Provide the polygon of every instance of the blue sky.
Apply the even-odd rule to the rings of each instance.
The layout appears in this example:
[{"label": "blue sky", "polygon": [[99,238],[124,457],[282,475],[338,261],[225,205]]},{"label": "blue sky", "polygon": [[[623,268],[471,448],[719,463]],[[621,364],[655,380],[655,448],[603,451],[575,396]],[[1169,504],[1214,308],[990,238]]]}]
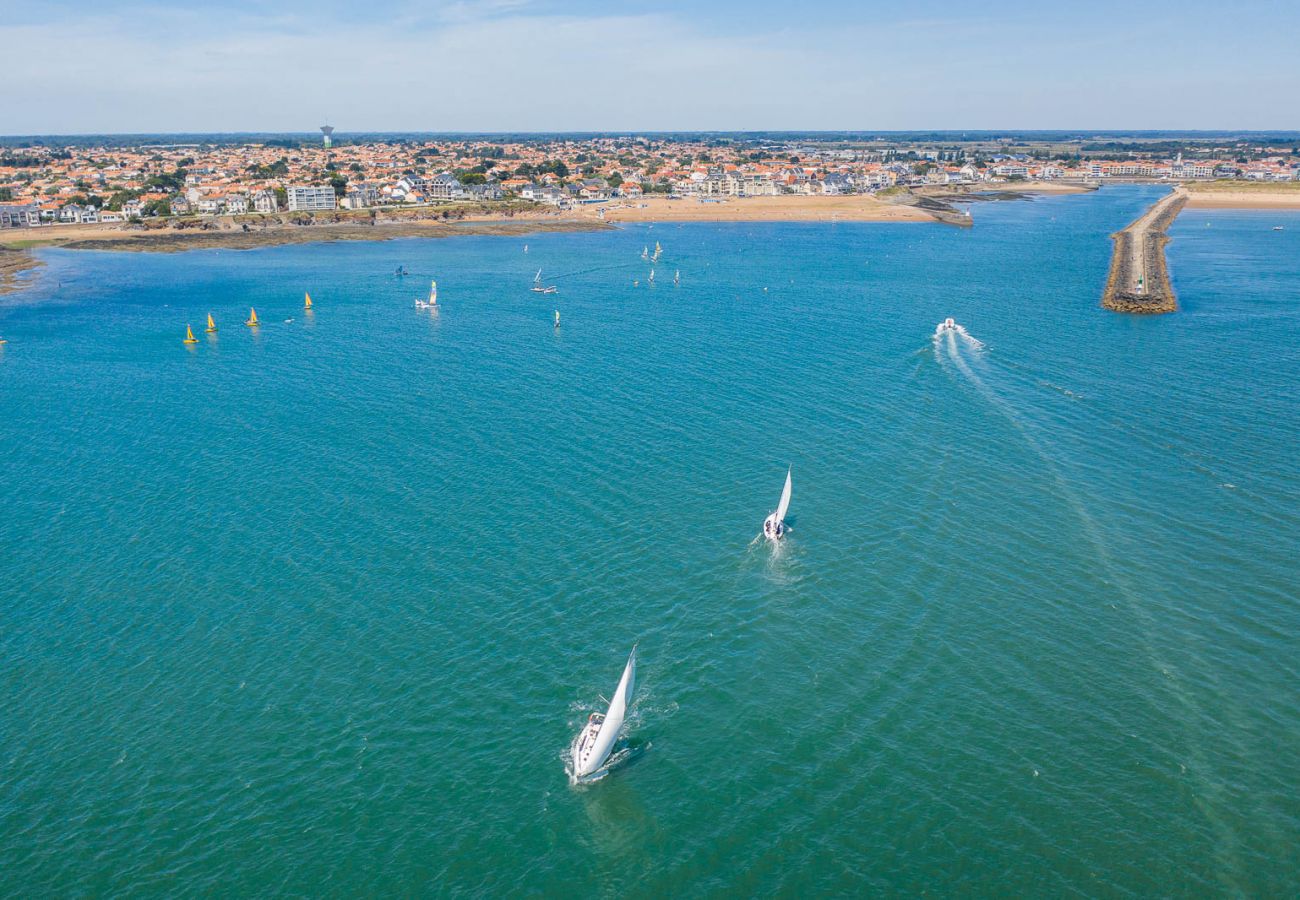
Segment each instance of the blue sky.
[{"label": "blue sky", "polygon": [[329,119],[340,131],[568,130],[949,129],[1300,129],[1300,0],[1015,3],[983,4],[931,0],[885,3],[832,0],[621,3],[584,0],[409,0],[241,2],[213,0],[201,8],[168,3],[0,0],[0,45],[9,50],[0,82],[0,134],[186,131],[306,131]]}]

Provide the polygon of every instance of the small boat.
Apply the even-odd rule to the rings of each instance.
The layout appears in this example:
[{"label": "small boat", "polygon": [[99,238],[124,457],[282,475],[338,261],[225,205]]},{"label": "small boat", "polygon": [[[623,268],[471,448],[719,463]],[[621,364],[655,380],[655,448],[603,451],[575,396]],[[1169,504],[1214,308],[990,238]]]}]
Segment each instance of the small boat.
[{"label": "small boat", "polygon": [[312,310],[313,306],[313,303],[311,298],[309,292],[305,292],[304,310]]},{"label": "small boat", "polygon": [[951,331],[955,331],[958,327],[953,318],[949,317],[937,326],[935,332],[936,335],[945,333]]},{"label": "small boat", "polygon": [[1279,232],[1284,230],[1284,226],[1280,225],[1277,225],[1272,228],[1273,231],[1277,231]]},{"label": "small boat", "polygon": [[533,292],[545,294],[554,294],[558,292],[557,286],[543,286],[541,276],[542,270],[538,269],[531,290]]},{"label": "small boat", "polygon": [[657,262],[662,254],[662,249],[658,241],[656,243],[654,252],[651,258],[651,261]]},{"label": "small boat", "polygon": [[419,309],[429,309],[437,307],[437,287],[436,280],[432,280],[430,292],[428,300],[415,299],[415,307]]},{"label": "small boat", "polygon": [[554,326],[557,330],[560,326],[560,314],[558,310],[555,310],[554,315]]},{"label": "small boat", "polygon": [[398,277],[405,277],[408,273],[404,266],[405,265],[399,265],[396,269],[394,274]]},{"label": "small boat", "polygon": [[529,252],[529,245],[525,243],[523,250],[525,254]]},{"label": "small boat", "polygon": [[655,271],[652,269],[649,275],[648,280],[648,284],[653,285],[655,280]]},{"label": "small boat", "polygon": [[764,520],[763,527],[763,534],[769,541],[776,542],[783,538],[787,530],[784,519],[790,503],[792,488],[792,467],[789,468],[777,509]]},{"label": "small boat", "polygon": [[673,284],[678,286],[680,283],[680,270],[676,270],[674,275]]},{"label": "small boat", "polygon": [[250,308],[250,317],[244,324],[249,327],[257,327],[261,326],[254,308]]},{"label": "small boat", "polygon": [[207,322],[206,333],[216,333],[218,329],[210,312],[207,317]]},{"label": "small boat", "polygon": [[191,327],[187,324],[186,336],[183,343],[188,344],[195,344],[199,342],[194,336]]},{"label": "small boat", "polygon": [[643,248],[643,252],[640,257],[644,260],[649,260],[649,250],[648,246]]},{"label": "small boat", "polygon": [[605,714],[592,713],[582,730],[575,739],[572,746],[571,774],[575,781],[589,776],[598,771],[608,758],[613,747],[619,736],[634,689],[637,651],[635,645],[627,662],[618,686]]}]

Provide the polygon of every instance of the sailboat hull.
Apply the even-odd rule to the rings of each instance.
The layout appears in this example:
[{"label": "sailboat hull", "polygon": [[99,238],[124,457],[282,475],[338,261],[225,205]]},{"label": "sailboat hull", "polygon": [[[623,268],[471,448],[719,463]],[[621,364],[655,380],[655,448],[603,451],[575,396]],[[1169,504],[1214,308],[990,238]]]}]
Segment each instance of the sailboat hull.
[{"label": "sailboat hull", "polygon": [[763,524],[763,535],[770,541],[777,542],[783,539],[785,535],[786,529],[784,522],[773,513],[766,518]]},{"label": "sailboat hull", "polygon": [[572,745],[571,752],[572,756],[570,774],[574,781],[589,779],[605,765],[618,739],[634,689],[635,682],[636,652],[635,647],[628,660],[616,691],[605,715],[592,714]]}]

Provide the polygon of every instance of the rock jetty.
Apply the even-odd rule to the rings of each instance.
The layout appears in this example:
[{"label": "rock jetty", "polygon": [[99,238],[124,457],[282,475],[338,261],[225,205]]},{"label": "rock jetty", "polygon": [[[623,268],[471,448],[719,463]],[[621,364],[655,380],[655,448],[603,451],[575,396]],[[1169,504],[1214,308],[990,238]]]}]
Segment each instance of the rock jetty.
[{"label": "rock jetty", "polygon": [[1110,271],[1101,306],[1117,312],[1147,314],[1175,312],[1179,307],[1170,281],[1165,254],[1165,246],[1168,242],[1167,229],[1187,202],[1188,193],[1180,187],[1158,201],[1137,220],[1124,229],[1112,235],[1114,246]]}]

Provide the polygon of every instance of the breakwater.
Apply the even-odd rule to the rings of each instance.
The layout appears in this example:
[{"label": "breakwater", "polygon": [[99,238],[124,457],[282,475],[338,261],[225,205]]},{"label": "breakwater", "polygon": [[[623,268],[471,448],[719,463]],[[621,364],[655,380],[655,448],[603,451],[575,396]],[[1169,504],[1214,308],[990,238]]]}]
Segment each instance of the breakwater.
[{"label": "breakwater", "polygon": [[1148,314],[1173,312],[1177,310],[1177,301],[1170,281],[1164,249],[1168,242],[1167,229],[1187,202],[1188,194],[1181,187],[1162,198],[1132,224],[1112,235],[1114,246],[1110,270],[1102,301],[1103,307],[1118,312]]}]

